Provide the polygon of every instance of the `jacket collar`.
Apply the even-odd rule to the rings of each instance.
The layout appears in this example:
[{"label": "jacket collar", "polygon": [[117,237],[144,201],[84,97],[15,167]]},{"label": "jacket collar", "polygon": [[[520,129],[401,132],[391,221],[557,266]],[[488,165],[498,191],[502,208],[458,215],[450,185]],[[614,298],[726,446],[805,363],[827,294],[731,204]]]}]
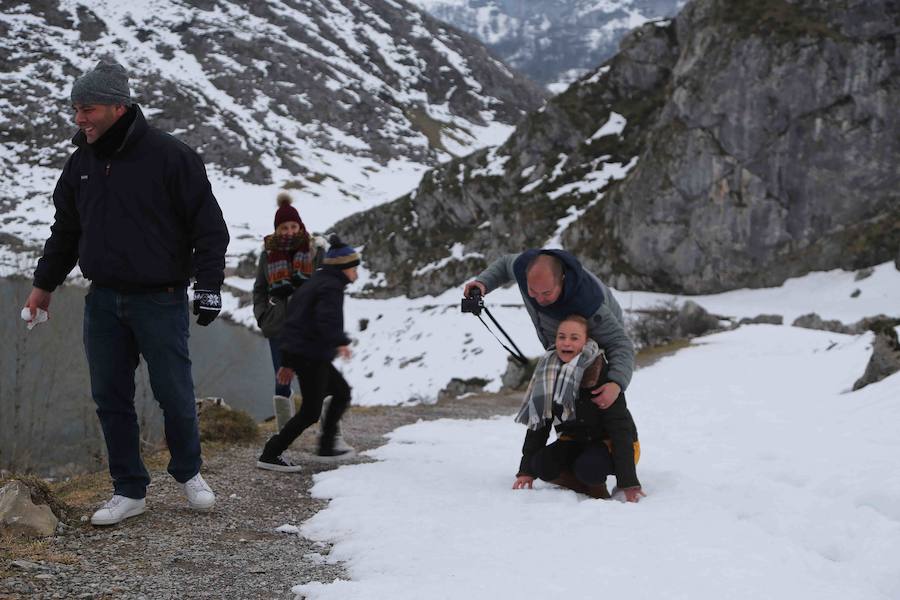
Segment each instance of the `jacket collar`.
[{"label": "jacket collar", "polygon": [[[128,109],[134,111],[134,116],[133,120],[125,134],[122,142],[115,150],[113,154],[120,153],[128,147],[133,146],[147,131],[150,128],[138,104],[134,104]],[[87,143],[86,137],[80,129],[72,138],[72,143],[82,149],[91,149],[93,145]],[[121,117],[126,119],[126,116]]]},{"label": "jacket collar", "polygon": [[319,270],[324,274],[328,276],[332,277],[338,280],[345,286],[351,283],[351,282],[342,269],[338,267],[330,265],[323,265]]}]

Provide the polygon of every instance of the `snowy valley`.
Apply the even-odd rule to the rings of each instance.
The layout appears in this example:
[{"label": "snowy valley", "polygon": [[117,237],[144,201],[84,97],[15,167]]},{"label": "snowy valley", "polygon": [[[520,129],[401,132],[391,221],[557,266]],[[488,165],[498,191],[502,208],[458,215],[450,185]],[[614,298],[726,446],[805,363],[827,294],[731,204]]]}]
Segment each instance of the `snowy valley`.
[{"label": "snowy valley", "polygon": [[[221,322],[191,331],[197,396],[217,395],[260,420],[271,415],[271,363],[249,301],[262,237],[271,232],[276,193],[288,189],[309,231],[337,231],[361,251],[360,279],[348,288],[344,311],[354,357],[335,363],[352,386],[353,406],[372,413],[453,403],[501,391],[509,355],[475,317],[460,312],[462,285],[499,255],[538,246],[570,249],[610,285],[632,329],[651,311],[695,303],[719,320],[714,332],[647,349],[626,393],[642,441],[638,473],[647,496],[636,504],[596,500],[538,481],[533,490],[512,490],[525,430],[507,413],[489,419],[424,421],[400,427],[355,463],[322,472],[303,464],[311,488],[255,470],[250,459],[210,472],[230,521],[208,544],[229,549],[212,561],[240,578],[267,577],[283,587],[255,595],[310,600],[603,598],[612,595],[638,600],[895,600],[900,597],[900,435],[900,371],[853,391],[879,343],[888,345],[883,361],[900,367],[900,138],[896,6],[881,0],[857,11],[810,0],[732,3],[727,0],[514,2],[509,0],[133,1],[7,3],[0,10],[0,280],[9,344],[0,356],[0,406],[4,428],[0,467],[35,471],[70,460],[73,473],[103,461],[102,440],[86,380],[69,390],[72,371],[85,379],[80,337],[83,281],[76,271],[54,305],[58,319],[27,333],[17,316],[54,213],[51,195],[73,133],[66,97],[73,77],[110,54],[134,72],[133,87],[151,122],[175,133],[201,152],[230,232]],[[507,286],[486,295],[485,304],[527,356],[543,353],[517,288]],[[348,578],[312,580],[267,564],[246,564],[241,553],[275,546],[274,538],[297,546],[290,563],[340,565]],[[284,499],[284,516],[260,525],[251,502],[226,488],[237,468],[253,490]],[[191,573],[192,531],[180,531],[153,572]],[[138,400],[146,441],[162,440],[158,411],[141,370]],[[551,98],[541,86],[575,79],[572,85]],[[115,545],[132,543],[126,525],[112,531]],[[831,325],[809,327],[811,312]],[[151,518],[167,519],[162,500]],[[880,334],[864,323],[882,317]],[[322,553],[301,551],[311,539]],[[214,511],[203,527],[220,526]]]}]

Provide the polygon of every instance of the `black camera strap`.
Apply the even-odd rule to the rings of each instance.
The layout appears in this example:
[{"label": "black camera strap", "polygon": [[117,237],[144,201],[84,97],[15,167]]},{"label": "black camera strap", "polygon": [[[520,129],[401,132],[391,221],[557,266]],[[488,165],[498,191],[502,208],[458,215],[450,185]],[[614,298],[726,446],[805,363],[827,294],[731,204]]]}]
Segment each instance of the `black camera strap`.
[{"label": "black camera strap", "polygon": [[481,316],[480,314],[476,313],[476,315],[486,328],[500,344],[516,361],[523,365],[527,364],[528,360],[516,345],[512,339],[493,316],[486,306],[481,308],[488,316],[497,328],[506,338],[515,350],[514,352],[494,333]]}]

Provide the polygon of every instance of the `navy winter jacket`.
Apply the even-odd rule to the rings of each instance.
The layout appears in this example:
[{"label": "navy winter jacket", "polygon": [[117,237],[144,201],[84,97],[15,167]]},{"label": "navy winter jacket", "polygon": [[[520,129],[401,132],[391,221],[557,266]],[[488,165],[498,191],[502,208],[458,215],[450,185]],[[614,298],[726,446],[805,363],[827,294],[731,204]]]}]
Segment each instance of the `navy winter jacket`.
[{"label": "navy winter jacket", "polygon": [[315,360],[331,361],[336,357],[338,347],[349,344],[350,340],[344,330],[343,308],[344,296],[344,288],[351,282],[340,268],[325,266],[315,271],[309,280],[294,292],[288,304],[286,320],[280,334],[283,363],[292,369],[297,357]]},{"label": "navy winter jacket", "polygon": [[223,281],[224,257],[229,237],[220,208],[212,192],[202,160],[192,149],[174,137],[148,125],[139,108],[135,105],[136,114],[121,146],[109,157],[99,157],[80,131],[72,140],[79,148],[68,159],[54,192],[55,221],[34,275],[34,286],[52,292],[78,263],[84,276],[100,286],[126,290],[138,290],[187,284],[192,275],[200,289],[219,290]]}]

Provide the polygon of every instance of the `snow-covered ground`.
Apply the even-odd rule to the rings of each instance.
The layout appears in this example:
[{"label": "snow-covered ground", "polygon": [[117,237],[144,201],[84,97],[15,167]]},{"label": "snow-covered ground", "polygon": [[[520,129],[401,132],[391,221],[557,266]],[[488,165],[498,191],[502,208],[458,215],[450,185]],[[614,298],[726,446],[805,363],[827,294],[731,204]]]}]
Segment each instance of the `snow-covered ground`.
[{"label": "snow-covered ground", "polygon": [[[422,422],[393,431],[386,445],[368,453],[376,462],[347,466],[317,475],[312,494],[331,503],[299,528],[302,535],[334,545],[328,560],[345,561],[351,580],[302,584],[292,591],[310,600],[555,598],[708,599],[841,599],[892,600],[900,597],[900,435],[900,373],[855,392],[849,391],[869,360],[872,334],[853,336],[774,325],[752,325],[694,340],[689,347],[636,373],[627,398],[640,433],[643,454],[637,472],[648,495],[638,504],[595,500],[539,482],[533,490],[511,490],[525,429],[507,416],[490,420]],[[900,275],[892,265],[881,265],[870,278],[854,283],[852,274],[836,272],[810,275],[776,289],[740,291],[694,299],[713,311],[734,315],[783,314],[787,322],[806,311],[849,321],[875,313],[897,314]],[[459,330],[472,318],[449,313],[435,338],[449,335],[450,318]],[[626,308],[658,300],[651,295],[619,294]],[[477,342],[493,357],[493,344],[477,331]],[[398,386],[404,372],[391,369]],[[848,296],[856,287],[863,291],[857,299]],[[515,309],[502,309],[507,322]]]}]

